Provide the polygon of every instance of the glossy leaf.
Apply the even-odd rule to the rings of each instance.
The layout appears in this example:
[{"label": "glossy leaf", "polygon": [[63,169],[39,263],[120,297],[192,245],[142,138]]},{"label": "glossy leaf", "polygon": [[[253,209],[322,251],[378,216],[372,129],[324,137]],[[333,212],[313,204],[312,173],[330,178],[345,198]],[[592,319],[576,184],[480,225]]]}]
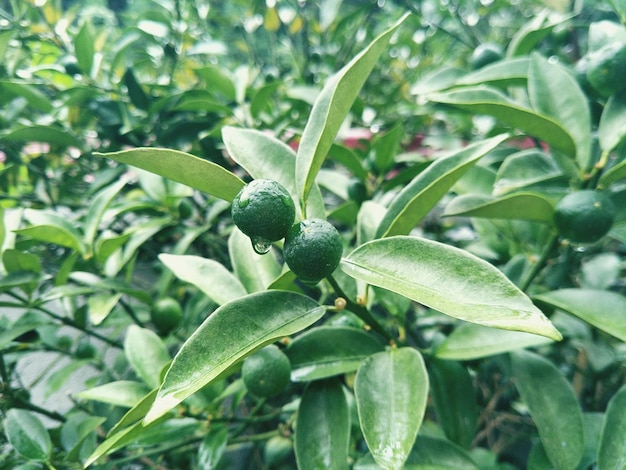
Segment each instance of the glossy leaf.
[{"label": "glossy leaf", "polygon": [[626,91],[622,91],[616,93],[609,97],[601,115],[598,130],[598,134],[600,145],[603,151],[609,152],[616,148],[623,140],[626,135]]},{"label": "glossy leaf", "polygon": [[0,141],[13,142],[43,142],[66,147],[73,146],[80,147],[80,142],[72,135],[67,131],[56,127],[52,127],[41,125],[35,125],[31,126],[18,128],[6,134],[0,135]]},{"label": "glossy leaf", "polygon": [[534,296],[536,301],[564,311],[583,320],[608,334],[626,342],[626,298],[614,292],[592,289],[565,288]]},{"label": "glossy leaf", "polygon": [[299,469],[304,470],[333,469],[348,469],[348,449],[350,434],[350,419],[348,406],[341,382],[337,380],[312,381],[303,393],[298,409],[296,422],[295,441],[295,453]]},{"label": "glossy leaf", "polygon": [[29,209],[24,212],[24,216],[31,224],[31,226],[14,231],[17,233],[41,241],[55,244],[73,249],[83,254],[87,253],[87,249],[82,240],[82,235],[69,221],[54,213],[50,213],[42,211]]},{"label": "glossy leaf", "polygon": [[428,99],[432,101],[457,107],[471,112],[475,114],[482,114],[491,115],[503,123],[544,141],[573,158],[576,154],[576,142],[564,127],[553,118],[538,113],[520,103],[514,101],[496,89],[484,86],[477,86],[451,90],[447,92],[430,95]]},{"label": "glossy leaf", "polygon": [[401,469],[407,459],[416,439],[425,411],[429,387],[428,375],[422,356],[417,350],[406,347],[377,353],[366,359],[357,372],[354,386],[360,424],[367,445],[376,462],[385,469]]},{"label": "glossy leaf", "polygon": [[75,397],[86,400],[92,400],[107,403],[118,406],[131,408],[141,401],[149,390],[145,384],[139,382],[126,380],[121,380],[108,383],[91,388],[74,394]]},{"label": "glossy leaf", "polygon": [[569,469],[575,469],[580,461],[584,447],[584,437],[582,413],[577,400],[569,383],[557,368],[550,362],[538,354],[527,351],[517,351],[511,354],[512,370],[516,386],[532,417],[545,451],[550,461],[556,468]]},{"label": "glossy leaf", "polygon": [[120,191],[127,183],[126,179],[123,177],[116,182],[98,192],[93,198],[84,221],[84,240],[87,245],[91,246],[95,239],[100,223],[105,212],[110,203]]},{"label": "glossy leaf", "polygon": [[173,255],[164,253],[159,255],[159,259],[173,272],[176,277],[197,287],[203,292],[212,300],[219,305],[232,301],[247,294],[246,289],[239,280],[221,264],[216,261],[209,259],[191,255]]},{"label": "glossy leaf", "polygon": [[350,253],[341,263],[342,270],[351,276],[373,285],[393,291],[441,312],[459,319],[491,327],[535,333],[557,340],[561,340],[561,335],[539,309],[535,307],[527,296],[522,292],[500,271],[491,264],[461,249],[434,241],[412,237],[397,236],[368,242]]},{"label": "glossy leaf", "polygon": [[260,255],[255,252],[252,246],[251,240],[238,229],[233,229],[228,240],[228,248],[232,265],[235,274],[249,293],[263,291],[277,279],[281,272],[281,267],[277,260],[272,252],[264,255]]},{"label": "glossy leaf", "polygon": [[529,57],[517,57],[498,61],[470,73],[465,73],[454,85],[491,85],[499,87],[518,86],[526,86],[528,75],[529,61]]},{"label": "glossy leaf", "polygon": [[134,325],[130,325],[127,330],[124,345],[124,351],[129,363],[140,378],[152,388],[159,386],[161,373],[166,364],[170,361],[170,355],[165,345],[159,336],[151,330]]},{"label": "glossy leaf", "polygon": [[479,409],[477,403],[471,376],[466,368],[458,362],[438,359],[432,359],[429,363],[430,390],[434,401],[438,421],[448,439],[464,448],[469,448],[476,434]]},{"label": "glossy leaf", "polygon": [[541,195],[527,192],[520,192],[493,199],[487,196],[473,195],[465,195],[454,198],[446,207],[443,216],[459,216],[478,217],[494,219],[516,219],[552,224],[554,209],[550,201]]},{"label": "glossy leaf", "polygon": [[49,460],[52,450],[52,444],[49,433],[36,415],[28,410],[13,408],[6,411],[3,427],[7,438],[9,442],[17,452],[29,460],[40,461],[45,461]]},{"label": "glossy leaf", "polygon": [[623,469],[626,465],[626,426],[623,425],[626,423],[626,384],[611,398],[606,409],[605,418],[600,436],[600,442],[597,457],[598,470]]},{"label": "glossy leaf", "polygon": [[200,468],[209,470],[216,468],[225,451],[228,440],[228,429],[223,426],[212,425],[198,448],[198,465]]},{"label": "glossy leaf", "polygon": [[563,176],[563,171],[557,164],[552,157],[541,151],[534,149],[528,149],[509,155],[498,169],[496,176],[496,181],[493,186],[493,195],[498,196],[535,185],[545,185]]},{"label": "glossy leaf", "polygon": [[145,418],[145,422],[149,423],[161,416],[224,372],[231,366],[255,350],[278,339],[298,332],[310,325],[323,316],[325,309],[312,299],[297,293],[282,291],[266,291],[249,295],[223,305],[210,315],[181,347],[168,370],[151,410]]},{"label": "glossy leaf", "polygon": [[299,336],[291,342],[285,352],[290,360],[292,368],[291,381],[306,381],[329,377],[355,371],[365,358],[384,349],[383,345],[371,335],[362,330],[349,327],[337,327],[323,326],[311,330]]},{"label": "glossy leaf", "polygon": [[587,98],[573,75],[561,66],[550,62],[538,53],[532,53],[530,62],[528,84],[528,88],[531,105],[537,113],[553,118],[571,135],[576,145],[576,160],[582,170],[587,170],[591,164],[591,117]]},{"label": "glossy leaf", "polygon": [[393,34],[408,16],[408,14],[402,17],[398,22],[379,36],[359,54],[327,81],[322,91],[316,100],[302,135],[297,154],[296,165],[296,185],[302,209],[304,208],[316,176],[348,112],[379,57],[386,48]]},{"label": "glossy leaf", "polygon": [[548,344],[552,341],[546,337],[524,332],[495,329],[471,323],[465,323],[460,325],[439,344],[434,352],[435,356],[442,359],[457,360],[474,360],[520,349]]},{"label": "glossy leaf", "polygon": [[[296,154],[289,146],[274,137],[263,132],[251,129],[244,129],[226,126],[222,130],[222,138],[230,156],[255,179],[271,179],[278,182],[285,187],[292,196],[298,212],[298,217],[303,218],[297,200],[297,191],[295,177]],[[324,203],[321,194],[317,185],[313,185],[308,204],[308,211],[309,217],[325,218]]]},{"label": "glossy leaf", "polygon": [[[419,434],[414,446],[408,458],[403,467],[404,470],[478,470],[479,467],[475,464],[470,455],[460,447],[445,439]],[[354,466],[354,470],[379,470],[380,466],[375,461],[371,454],[367,454],[366,456],[358,460]]]},{"label": "glossy leaf", "polygon": [[241,179],[226,169],[209,161],[181,151],[159,148],[136,148],[112,153],[94,153],[94,155],[112,159],[116,161],[143,169],[199,190],[230,202],[245,184]]},{"label": "glossy leaf", "polygon": [[397,235],[407,235],[428,212],[435,206],[461,176],[484,155],[495,148],[509,136],[504,134],[468,146],[438,159],[409,183],[392,201],[377,231],[377,237],[383,237]]}]

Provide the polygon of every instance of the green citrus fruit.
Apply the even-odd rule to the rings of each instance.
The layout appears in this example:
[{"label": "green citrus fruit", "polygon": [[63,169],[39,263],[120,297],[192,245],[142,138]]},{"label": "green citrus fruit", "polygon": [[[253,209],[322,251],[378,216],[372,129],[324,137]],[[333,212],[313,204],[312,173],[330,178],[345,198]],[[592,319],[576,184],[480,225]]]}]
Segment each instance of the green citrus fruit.
[{"label": "green citrus fruit", "polygon": [[360,205],[368,198],[368,192],[365,183],[361,180],[355,177],[350,179],[347,190],[349,198],[353,201]]},{"label": "green citrus fruit", "polygon": [[475,48],[470,58],[470,66],[475,70],[502,59],[503,57],[503,52],[499,45],[489,43],[483,43]]},{"label": "green citrus fruit", "polygon": [[165,297],[156,301],[151,311],[151,318],[152,322],[160,333],[164,334],[168,333],[178,326],[183,316],[183,310],[179,302],[175,299],[171,297]]},{"label": "green citrus fruit", "polygon": [[626,88],[626,81],[624,78],[626,75],[626,43],[618,42],[613,42],[588,55],[588,63],[587,78],[592,87],[599,93],[604,96],[609,96],[622,89]]},{"label": "green citrus fruit", "polygon": [[287,356],[275,345],[269,345],[250,356],[245,359],[242,366],[242,379],[247,388],[253,395],[263,398],[274,396],[283,391],[288,385],[290,381],[291,365]]},{"label": "green citrus fruit", "polygon": [[96,356],[96,349],[91,343],[82,341],[77,344],[74,355],[78,358],[83,359],[90,359]]},{"label": "green citrus fruit", "polygon": [[269,243],[283,239],[295,220],[295,207],[292,199],[288,191],[276,181],[264,179],[256,179],[245,186],[234,198],[231,211],[234,223],[242,232],[251,238],[254,246],[265,243],[269,248]]},{"label": "green citrus fruit", "polygon": [[334,226],[322,219],[307,219],[294,225],[287,234],[284,244],[284,258],[291,271],[304,282],[314,284],[332,273],[338,266],[342,256],[343,248],[341,236]]},{"label": "green citrus fruit", "polygon": [[594,243],[608,233],[612,226],[615,216],[615,211],[612,202],[603,194],[593,190],[582,190],[569,194],[562,198],[557,204],[554,215],[554,223],[561,236],[575,243]]}]

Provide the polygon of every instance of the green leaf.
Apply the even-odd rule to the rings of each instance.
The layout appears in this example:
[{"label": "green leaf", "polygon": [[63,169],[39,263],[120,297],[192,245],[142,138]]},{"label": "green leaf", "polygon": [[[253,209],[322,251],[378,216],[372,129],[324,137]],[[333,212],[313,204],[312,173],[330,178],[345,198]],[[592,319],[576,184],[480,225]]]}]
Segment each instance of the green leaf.
[{"label": "green leaf", "polygon": [[25,217],[32,225],[22,229],[15,230],[16,233],[41,241],[55,244],[73,249],[84,255],[89,251],[82,241],[82,234],[66,219],[54,213],[50,213],[42,211],[29,209],[24,212]]},{"label": "green leaf", "polygon": [[546,185],[555,180],[564,176],[563,171],[558,165],[552,157],[543,152],[536,149],[527,149],[512,154],[507,157],[499,168],[496,174],[496,180],[493,186],[493,195],[498,196],[535,185]]},{"label": "green leaf", "polygon": [[210,315],[183,345],[175,357],[167,373],[153,405],[145,420],[148,424],[166,413],[182,401],[216,378],[234,364],[255,350],[282,337],[297,333],[313,323],[323,316],[325,309],[308,297],[291,292],[281,291],[266,291],[246,296],[221,306]]},{"label": "green leaf", "polygon": [[26,271],[39,274],[41,271],[41,262],[39,257],[35,254],[19,251],[15,249],[6,249],[2,254],[2,264],[8,273],[23,271]]},{"label": "green leaf", "polygon": [[191,255],[173,255],[164,253],[159,255],[159,259],[173,272],[176,277],[197,287],[203,292],[212,300],[219,305],[232,301],[247,294],[246,289],[239,280],[221,264],[213,260]]},{"label": "green leaf", "polygon": [[528,347],[537,346],[551,343],[551,340],[543,336],[524,332],[496,329],[471,323],[465,323],[460,325],[438,345],[434,352],[435,356],[442,359],[457,360],[474,360]]},{"label": "green leaf", "polygon": [[574,141],[576,146],[576,160],[582,170],[587,170],[592,163],[591,146],[591,117],[587,98],[573,75],[561,66],[550,62],[537,53],[533,53],[531,57],[528,80],[528,88],[531,105],[537,113],[553,118],[567,131]]},{"label": "green leaf", "polygon": [[128,94],[132,104],[139,109],[146,110],[149,108],[150,102],[149,98],[136,78],[133,72],[132,68],[127,68],[123,76],[123,81],[127,89]]},{"label": "green leaf", "polygon": [[249,293],[263,291],[277,279],[281,272],[281,267],[277,260],[272,252],[264,255],[260,255],[255,252],[252,246],[251,240],[239,230],[235,228],[232,231],[228,241],[228,247],[231,261],[235,275],[241,282]]},{"label": "green leaf", "polygon": [[80,142],[72,135],[68,131],[55,127],[40,125],[34,125],[32,126],[22,127],[0,136],[0,141],[11,142],[44,142],[65,147],[73,146],[81,148]]},{"label": "green leaf", "polygon": [[598,450],[597,458],[598,470],[621,469],[626,468],[626,426],[623,425],[626,423],[626,385],[623,385],[620,389],[610,400],[606,409],[605,418],[600,436],[600,444]]},{"label": "green leaf", "polygon": [[222,95],[229,100],[236,100],[236,92],[234,83],[232,77],[226,74],[226,68],[215,65],[206,65],[200,68],[195,69],[195,73],[201,77],[206,83],[207,89],[212,90]]},{"label": "green leaf", "polygon": [[0,90],[16,96],[20,96],[24,98],[35,108],[44,113],[51,113],[53,109],[53,106],[50,98],[40,91],[34,86],[28,83],[20,82],[13,80],[0,80]]},{"label": "green leaf", "polygon": [[131,408],[138,404],[144,397],[149,392],[149,388],[143,383],[126,380],[119,380],[85,390],[74,394],[74,396],[80,399],[97,401],[114,405]]},{"label": "green leaf", "polygon": [[216,468],[225,451],[228,440],[228,429],[224,426],[211,425],[205,437],[198,448],[198,467],[204,469],[212,469]]},{"label": "green leaf", "polygon": [[110,203],[126,184],[127,182],[126,178],[122,177],[116,182],[98,192],[90,203],[88,211],[85,217],[84,226],[84,241],[86,245],[91,246],[95,239],[100,223],[105,212]]},{"label": "green leaf", "polygon": [[292,368],[291,381],[307,381],[330,377],[357,370],[364,359],[369,356],[384,349],[383,345],[371,335],[362,330],[349,327],[341,327],[321,326],[304,333],[291,342],[285,352],[290,360]]},{"label": "green leaf", "polygon": [[74,43],[75,50],[78,66],[85,75],[90,76],[92,71],[95,52],[94,47],[95,40],[91,30],[90,21],[85,21],[75,38]]},{"label": "green leaf", "polygon": [[478,217],[494,219],[516,219],[552,224],[554,209],[551,202],[542,195],[528,192],[520,192],[498,198],[492,198],[488,196],[476,195],[465,195],[454,198],[446,207],[442,216],[461,216]]},{"label": "green leaf", "polygon": [[316,176],[348,112],[379,57],[386,48],[393,34],[408,16],[406,13],[398,22],[379,36],[359,54],[327,81],[322,91],[316,100],[304,130],[297,155],[296,164],[296,185],[303,212]]},{"label": "green leaf", "polygon": [[94,155],[112,159],[116,161],[143,169],[186,185],[230,202],[244,185],[243,181],[235,175],[221,166],[187,153],[175,150],[156,148],[136,148],[112,153],[94,153]]},{"label": "green leaf", "polygon": [[27,410],[13,408],[6,411],[5,417],[3,425],[6,436],[9,442],[17,452],[29,460],[40,461],[48,461],[51,455],[52,449],[52,444],[49,433],[35,414]]},{"label": "green leaf", "polygon": [[95,430],[106,421],[106,418],[97,416],[91,416],[83,412],[71,412],[61,427],[61,442],[67,453],[67,460],[84,460],[82,453],[88,438],[91,436],[94,444],[92,448],[95,448]]},{"label": "green leaf", "polygon": [[511,86],[526,86],[528,75],[529,61],[529,57],[520,57],[518,58],[510,58],[493,63],[468,74],[464,73],[460,79],[454,85],[491,85],[503,88]]},{"label": "green leaf", "polygon": [[565,288],[534,296],[536,301],[564,311],[583,320],[608,334],[626,342],[626,298],[614,292],[592,289]]},{"label": "green leaf", "polygon": [[379,134],[372,143],[372,149],[374,153],[374,162],[380,173],[383,173],[387,171],[392,167],[396,156],[400,147],[401,141],[404,137],[405,133],[402,123],[398,122],[393,127],[383,134]]},{"label": "green leaf", "polygon": [[599,187],[607,187],[617,181],[626,178],[626,160],[624,160],[612,167],[603,174],[599,181]]},{"label": "green leaf", "polygon": [[521,291],[500,271],[491,264],[461,249],[434,241],[412,237],[397,236],[369,242],[357,248],[342,261],[341,268],[349,275],[373,285],[393,291],[441,312],[459,319],[491,327],[536,333],[559,341],[562,337],[542,312],[535,307],[527,296]]},{"label": "green leaf", "polygon": [[450,87],[457,83],[460,77],[467,75],[467,71],[457,67],[443,66],[435,69],[431,72],[427,73],[420,77],[418,81],[411,87],[410,92],[415,95],[425,95],[436,91],[440,91]]},{"label": "green leaf", "polygon": [[[416,442],[403,468],[405,470],[478,470],[479,467],[475,464],[470,455],[460,447],[445,439],[433,437],[426,435],[418,435]],[[376,464],[371,454],[367,454],[366,456],[358,460],[354,466],[354,470],[379,470],[380,466]]]},{"label": "green leaf", "polygon": [[526,404],[536,426],[545,451],[551,463],[558,469],[575,469],[580,461],[584,447],[584,437],[582,413],[570,384],[555,366],[538,354],[523,350],[511,353],[512,370],[516,386],[523,400]]},{"label": "green leaf", "polygon": [[622,90],[609,97],[603,110],[600,119],[598,130],[598,135],[601,149],[605,152],[609,152],[615,149],[623,140],[626,135],[626,90]]},{"label": "green leaf", "polygon": [[166,346],[158,335],[149,329],[143,328],[136,325],[131,325],[127,330],[124,345],[124,349],[127,360],[138,376],[147,384],[153,388],[159,386],[160,382],[161,373],[163,369],[170,360],[170,356]]},{"label": "green leaf", "polygon": [[430,387],[435,406],[438,421],[447,438],[462,447],[468,450],[476,434],[479,409],[475,397],[472,379],[467,369],[458,362],[438,359],[429,360],[429,371]]},{"label": "green leaf", "polygon": [[94,325],[99,325],[106,319],[118,302],[122,295],[122,293],[100,293],[98,294],[94,294],[89,297],[87,301],[90,321]]},{"label": "green leaf", "polygon": [[503,123],[536,137],[544,141],[573,158],[576,156],[576,144],[573,138],[563,126],[553,118],[540,114],[509,98],[498,90],[484,86],[477,86],[451,90],[445,93],[432,94],[428,98],[432,101],[457,107],[471,112],[475,114],[482,114],[491,115]]},{"label": "green leaf", "polygon": [[305,390],[301,399],[297,414],[295,437],[295,452],[299,470],[334,469],[348,469],[348,449],[350,434],[350,417],[346,397],[340,380],[312,381]]},{"label": "green leaf", "polygon": [[[272,136],[256,130],[238,128],[226,126],[222,130],[222,137],[227,150],[230,156],[255,179],[270,179],[276,181],[285,187],[291,195],[298,210],[298,219],[303,217],[296,198],[297,191],[295,178],[296,154],[289,146]],[[325,218],[325,211],[323,199],[318,187],[314,184],[309,200],[309,217]]]},{"label": "green leaf", "polygon": [[552,11],[548,9],[544,9],[534,16],[527,22],[516,32],[511,40],[507,49],[507,56],[521,56],[529,54],[534,50],[541,40],[548,36],[556,26],[570,18],[559,16],[555,19]]},{"label": "green leaf", "polygon": [[460,150],[439,158],[416,177],[393,199],[386,213],[377,230],[377,237],[386,237],[394,235],[407,235],[419,222],[440,200],[463,174],[481,158],[507,138],[507,133],[489,139],[472,144]]},{"label": "green leaf", "polygon": [[370,356],[358,369],[355,380],[355,395],[361,429],[369,449],[377,463],[385,469],[402,469],[405,462],[415,442],[424,414],[427,402],[429,383],[428,376],[422,356],[417,350],[407,347],[381,352]]}]

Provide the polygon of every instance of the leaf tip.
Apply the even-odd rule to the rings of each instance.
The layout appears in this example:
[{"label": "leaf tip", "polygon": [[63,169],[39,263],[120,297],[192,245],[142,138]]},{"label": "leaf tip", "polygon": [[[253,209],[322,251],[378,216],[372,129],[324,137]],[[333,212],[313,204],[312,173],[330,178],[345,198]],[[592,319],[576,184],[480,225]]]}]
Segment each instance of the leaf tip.
[{"label": "leaf tip", "polygon": [[177,406],[181,401],[181,400],[172,395],[166,395],[162,396],[157,396],[152,406],[144,418],[142,422],[143,426],[146,426],[152,423],[164,415],[170,410]]}]

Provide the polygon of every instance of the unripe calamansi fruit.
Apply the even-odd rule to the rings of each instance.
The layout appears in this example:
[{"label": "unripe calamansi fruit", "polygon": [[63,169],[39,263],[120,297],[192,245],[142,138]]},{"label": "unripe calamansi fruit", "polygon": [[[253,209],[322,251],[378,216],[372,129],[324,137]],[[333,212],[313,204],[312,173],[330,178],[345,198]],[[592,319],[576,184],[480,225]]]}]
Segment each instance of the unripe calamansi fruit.
[{"label": "unripe calamansi fruit", "polygon": [[615,216],[615,209],[609,198],[600,192],[592,190],[581,190],[569,194],[562,198],[556,205],[554,215],[554,223],[559,233],[562,237],[575,243],[592,243],[597,241],[609,232],[613,224]]}]

